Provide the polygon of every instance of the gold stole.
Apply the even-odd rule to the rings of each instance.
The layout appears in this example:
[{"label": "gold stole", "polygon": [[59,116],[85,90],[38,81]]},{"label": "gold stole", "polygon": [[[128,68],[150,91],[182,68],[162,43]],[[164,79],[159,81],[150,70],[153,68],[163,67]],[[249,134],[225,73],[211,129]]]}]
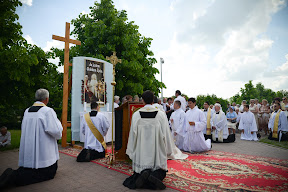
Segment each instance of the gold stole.
[{"label": "gold stole", "polygon": [[207,112],[207,128],[206,135],[211,135],[211,121],[210,123],[211,117],[211,109],[210,106]]},{"label": "gold stole", "polygon": [[35,103],[31,106],[47,106],[43,103]]},{"label": "gold stole", "polygon": [[[278,113],[276,115],[274,121],[273,131],[272,138],[278,138],[278,130],[279,120],[281,109],[280,109]],[[274,112],[273,113],[274,115]]]},{"label": "gold stole", "polygon": [[90,117],[90,114],[88,113],[87,112],[84,116],[88,126],[93,134],[100,143],[101,143],[105,150],[106,150],[107,146],[106,148],[106,142],[105,144],[104,138],[99,131],[95,126],[92,121]]}]

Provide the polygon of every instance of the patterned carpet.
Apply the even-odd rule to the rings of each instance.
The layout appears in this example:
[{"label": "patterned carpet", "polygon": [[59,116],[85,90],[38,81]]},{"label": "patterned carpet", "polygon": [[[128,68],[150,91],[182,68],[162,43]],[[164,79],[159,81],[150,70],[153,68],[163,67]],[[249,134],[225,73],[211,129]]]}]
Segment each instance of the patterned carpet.
[{"label": "patterned carpet", "polygon": [[[165,186],[181,191],[288,191],[288,161],[271,158],[261,157],[214,151],[210,151],[205,153],[194,154],[186,153],[190,156],[185,160],[168,160],[168,166],[169,170],[167,176],[164,180]],[[117,161],[112,167],[109,166],[108,159],[104,158],[105,159],[94,160],[93,162],[119,172],[129,175],[133,173],[131,166],[129,162],[121,162]],[[62,153],[75,157],[79,154],[81,150],[72,148],[68,148],[60,151]]]}]

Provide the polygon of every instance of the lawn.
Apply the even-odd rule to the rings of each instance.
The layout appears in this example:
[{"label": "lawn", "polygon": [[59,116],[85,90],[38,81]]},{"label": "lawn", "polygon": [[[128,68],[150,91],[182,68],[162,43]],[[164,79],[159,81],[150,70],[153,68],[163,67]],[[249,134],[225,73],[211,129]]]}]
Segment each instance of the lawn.
[{"label": "lawn", "polygon": [[283,148],[288,149],[288,141],[283,141],[279,142],[279,141],[270,140],[266,137],[261,139],[260,138],[260,142],[261,142],[275,146]]},{"label": "lawn", "polygon": [[[11,134],[11,145],[9,147],[1,148],[0,147],[0,151],[11,150],[11,149],[15,149],[19,148],[20,144],[21,134],[21,130],[8,130]],[[70,143],[71,141],[71,130],[69,127],[67,130],[67,142]],[[61,140],[60,141],[59,139],[58,144],[61,144]]]}]

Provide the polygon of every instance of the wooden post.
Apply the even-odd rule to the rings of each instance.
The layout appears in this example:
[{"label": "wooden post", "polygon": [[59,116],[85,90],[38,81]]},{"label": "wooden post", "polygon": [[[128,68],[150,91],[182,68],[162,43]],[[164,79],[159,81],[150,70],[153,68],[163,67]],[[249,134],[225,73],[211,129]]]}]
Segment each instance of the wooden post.
[{"label": "wooden post", "polygon": [[65,42],[64,57],[64,65],[63,84],[63,94],[62,113],[62,124],[63,128],[62,137],[62,147],[66,147],[67,145],[67,125],[68,105],[68,99],[69,95],[68,88],[69,68],[69,66],[71,66],[69,62],[69,43],[72,43],[77,45],[81,45],[81,42],[77,40],[70,39],[70,23],[66,22],[65,37],[55,36],[57,35],[52,35],[52,39],[61,41]]}]

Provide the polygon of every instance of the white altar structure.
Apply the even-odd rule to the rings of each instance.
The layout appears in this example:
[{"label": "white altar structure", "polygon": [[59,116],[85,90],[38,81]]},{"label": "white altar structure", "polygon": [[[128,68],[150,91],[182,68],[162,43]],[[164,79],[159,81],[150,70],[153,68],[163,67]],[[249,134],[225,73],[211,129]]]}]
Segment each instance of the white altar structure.
[{"label": "white altar structure", "polygon": [[84,114],[91,111],[90,106],[91,101],[96,101],[100,106],[100,112],[104,114],[107,118],[110,124],[110,127],[105,137],[104,138],[106,142],[112,142],[112,107],[114,107],[114,101],[112,104],[112,87],[111,83],[113,80],[113,65],[110,63],[103,60],[93,58],[89,57],[73,57],[72,83],[72,92],[71,127],[72,141],[77,141],[84,142],[84,134],[80,130],[80,124],[83,118]]}]

